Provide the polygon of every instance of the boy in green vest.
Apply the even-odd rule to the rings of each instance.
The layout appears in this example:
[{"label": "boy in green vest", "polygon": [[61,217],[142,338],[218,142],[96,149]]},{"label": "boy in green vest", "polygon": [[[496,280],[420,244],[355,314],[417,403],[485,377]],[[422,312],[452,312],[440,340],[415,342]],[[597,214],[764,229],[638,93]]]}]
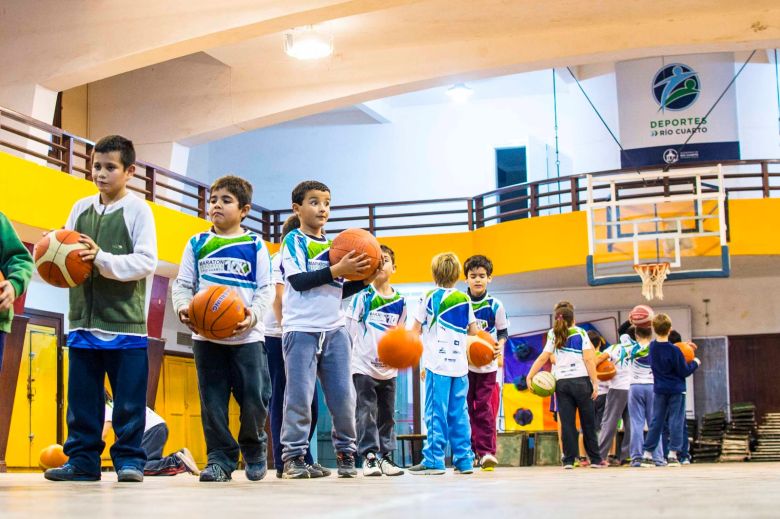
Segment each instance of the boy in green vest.
[{"label": "boy in green vest", "polygon": [[75,202],[65,227],[81,233],[82,241],[88,248],[80,253],[82,260],[94,263],[91,276],[84,284],[70,289],[69,333],[67,342],[69,353],[68,411],[67,415],[68,437],[63,449],[69,457],[68,464],[45,471],[45,478],[54,481],[95,481],[100,479],[100,455],[105,446],[101,436],[104,420],[104,380],[107,374],[114,396],[113,426],[117,437],[110,454],[120,482],[142,482],[146,457],[141,444],[144,431],[147,381],[148,374],[146,318],[145,314],[146,278],[154,273],[157,263],[156,233],[152,211],[145,201],[129,193],[127,186],[135,171],[135,152],[131,140],[115,135],[102,138],[94,147],[92,177],[100,193]]}]

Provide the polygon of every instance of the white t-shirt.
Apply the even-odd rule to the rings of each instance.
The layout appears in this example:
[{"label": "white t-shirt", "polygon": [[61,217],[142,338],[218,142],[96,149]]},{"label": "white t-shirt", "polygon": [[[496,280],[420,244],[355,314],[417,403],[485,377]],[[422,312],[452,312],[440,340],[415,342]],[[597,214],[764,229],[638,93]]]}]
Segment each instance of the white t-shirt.
[{"label": "white t-shirt", "polygon": [[421,300],[414,318],[423,325],[423,368],[439,375],[454,377],[462,377],[468,374],[468,363],[466,354],[468,326],[476,321],[470,302],[470,298],[464,293],[454,288],[443,288],[439,287],[427,293]]},{"label": "white t-shirt", "polygon": [[609,354],[610,359],[616,367],[616,374],[610,381],[610,389],[621,390],[628,390],[631,382],[631,369],[632,365],[631,354],[634,345],[629,336],[624,334],[620,338],[620,342],[616,344],[609,346],[604,352]]},{"label": "white t-shirt", "polygon": [[296,331],[317,332],[334,330],[344,325],[344,316],[341,306],[344,279],[340,278],[327,284],[301,292],[295,290],[289,282],[289,278],[296,274],[330,268],[329,251],[332,242],[325,238],[319,239],[308,236],[299,229],[295,229],[287,234],[281,246],[281,272],[284,276],[285,284],[282,308],[282,327],[285,332]]},{"label": "white t-shirt", "polygon": [[[503,304],[498,300],[488,294],[479,301],[471,300],[471,306],[479,329],[484,330],[491,334],[494,340],[497,340],[497,329],[509,329],[509,324]],[[469,365],[468,370],[477,373],[488,373],[498,371],[498,363],[497,359],[487,365],[481,367],[477,367]]]},{"label": "white t-shirt", "polygon": [[395,291],[388,297],[382,296],[370,285],[353,297],[347,316],[355,325],[349,327],[353,332],[353,343],[352,366],[351,372],[366,375],[379,380],[387,380],[397,376],[397,369],[388,367],[379,360],[377,350],[378,342],[387,331],[398,326],[404,327],[406,319],[406,300]]},{"label": "white t-shirt", "polygon": [[654,379],[650,363],[649,350],[649,343],[643,346],[637,342],[636,342],[631,352],[631,355],[633,359],[631,366],[631,375],[630,384],[654,384]]},{"label": "white t-shirt", "polygon": [[[284,285],[284,278],[281,272],[281,255],[278,251],[271,256],[271,282],[274,299],[275,297],[275,290],[276,285]],[[266,313],[264,317],[265,335],[275,337],[282,337],[282,329],[276,318],[276,316],[272,309]]]},{"label": "white t-shirt", "polygon": [[[147,406],[145,409],[145,425],[144,432],[146,432],[157,425],[165,423],[163,418]],[[109,404],[106,404],[105,409],[105,414],[104,421],[107,422],[112,421],[113,410],[113,406]]]},{"label": "white t-shirt", "polygon": [[555,337],[552,329],[548,331],[546,344],[543,351],[556,355],[556,362],[553,368],[553,373],[556,379],[563,379],[589,376],[583,358],[583,351],[588,349],[592,350],[594,349],[585,331],[577,326],[574,326],[569,329],[569,335],[565,344],[559,348],[555,348]]}]

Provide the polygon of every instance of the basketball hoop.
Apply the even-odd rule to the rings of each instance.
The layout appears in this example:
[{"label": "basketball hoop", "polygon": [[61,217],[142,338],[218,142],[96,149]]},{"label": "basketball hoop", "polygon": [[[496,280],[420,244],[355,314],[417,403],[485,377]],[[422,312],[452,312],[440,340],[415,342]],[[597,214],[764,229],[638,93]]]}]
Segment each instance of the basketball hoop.
[{"label": "basketball hoop", "polygon": [[668,262],[658,263],[634,264],[634,271],[639,275],[642,281],[642,295],[649,301],[655,298],[663,299],[662,285],[667,277],[670,266]]}]

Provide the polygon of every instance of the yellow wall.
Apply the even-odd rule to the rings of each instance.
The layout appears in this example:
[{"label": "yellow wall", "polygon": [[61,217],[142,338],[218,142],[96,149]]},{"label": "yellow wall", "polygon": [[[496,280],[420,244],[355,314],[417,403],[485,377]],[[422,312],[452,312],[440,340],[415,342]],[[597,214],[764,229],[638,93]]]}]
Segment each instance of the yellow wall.
[{"label": "yellow wall", "polygon": [[[469,255],[480,253],[491,256],[498,275],[584,265],[587,257],[587,225],[585,212],[569,213],[518,220],[491,226],[470,232],[379,238],[383,242],[395,250],[398,268],[394,283],[427,282],[431,280],[430,259],[438,252],[453,251],[464,261]],[[78,199],[96,192],[96,188],[85,180],[0,152],[0,190],[4,195],[0,208],[10,219],[20,225],[44,229],[60,227],[65,221],[73,203]],[[730,251],[732,255],[780,255],[780,241],[772,239],[775,229],[780,228],[780,199],[738,199],[729,201],[731,233]],[[155,215],[160,259],[178,265],[184,245],[189,237],[208,228],[208,222],[156,204],[150,204]],[[271,251],[278,249],[275,244],[270,244]]]}]

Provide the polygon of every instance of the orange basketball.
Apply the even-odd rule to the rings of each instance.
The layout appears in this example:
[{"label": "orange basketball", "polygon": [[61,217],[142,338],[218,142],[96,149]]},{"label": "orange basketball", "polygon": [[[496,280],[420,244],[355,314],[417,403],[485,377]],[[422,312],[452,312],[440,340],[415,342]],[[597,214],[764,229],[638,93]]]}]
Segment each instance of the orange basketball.
[{"label": "orange basketball", "polygon": [[382,256],[380,245],[376,238],[366,230],[358,228],[350,228],[340,233],[332,242],[329,252],[329,259],[332,266],[340,261],[344,255],[354,250],[357,255],[365,253],[370,261],[370,267],[362,274],[357,274],[344,277],[350,281],[363,280],[367,278],[375,272],[381,262]]},{"label": "orange basketball", "polygon": [[39,462],[40,466],[46,469],[59,467],[68,462],[68,456],[64,454],[63,447],[58,444],[53,444],[43,449],[40,454]]},{"label": "orange basketball", "polygon": [[88,248],[85,244],[79,243],[80,236],[78,232],[70,230],[54,230],[43,237],[34,247],[33,255],[37,271],[44,281],[56,287],[65,288],[75,287],[85,282],[91,274],[93,266],[92,262],[86,262],[81,259],[79,252]]},{"label": "orange basketball", "polygon": [[693,343],[684,342],[680,342],[675,344],[682,352],[684,356],[686,363],[693,362],[695,355],[695,349],[691,346]]},{"label": "orange basketball", "polygon": [[597,378],[602,381],[607,381],[613,378],[616,374],[616,367],[609,359],[605,359],[597,365]]},{"label": "orange basketball", "polygon": [[189,306],[189,317],[193,326],[201,336],[208,339],[217,340],[225,339],[232,336],[238,323],[245,319],[246,315],[245,305],[236,291],[222,285],[213,285],[199,291],[194,297]]},{"label": "orange basketball", "polygon": [[482,367],[488,365],[493,361],[494,353],[494,348],[497,343],[489,333],[483,330],[479,330],[475,336],[468,336],[467,356],[469,364],[476,367]]},{"label": "orange basketball", "polygon": [[377,345],[377,349],[379,360],[389,367],[400,369],[405,369],[414,366],[418,364],[423,351],[423,345],[418,334],[400,327],[388,331],[381,337]]}]

